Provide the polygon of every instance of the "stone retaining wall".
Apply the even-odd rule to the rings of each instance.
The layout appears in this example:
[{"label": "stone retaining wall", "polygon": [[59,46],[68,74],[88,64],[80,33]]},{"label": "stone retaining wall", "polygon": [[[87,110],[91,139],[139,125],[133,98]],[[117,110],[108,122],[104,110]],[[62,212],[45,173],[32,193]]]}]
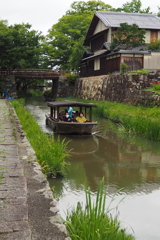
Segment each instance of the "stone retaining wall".
[{"label": "stone retaining wall", "polygon": [[15,77],[12,75],[8,76],[1,76],[0,79],[2,86],[1,85],[2,93],[5,89],[7,92],[7,97],[12,97],[17,98],[17,92],[16,88]]},{"label": "stone retaining wall", "polygon": [[[115,102],[121,102],[128,103],[134,105],[147,105],[145,104],[152,101],[159,100],[160,100],[160,96],[159,95],[153,96],[153,92],[141,91],[143,89],[149,87],[151,87],[154,81],[157,80],[157,75],[149,74],[151,75],[143,74],[132,74],[128,75],[119,75],[105,76],[107,75],[101,76],[96,76],[85,78],[81,78],[77,79],[75,86],[74,93],[74,97],[83,99],[94,100],[105,100]],[[150,100],[149,102],[148,100],[149,98]],[[147,102],[146,101],[147,98]]]}]

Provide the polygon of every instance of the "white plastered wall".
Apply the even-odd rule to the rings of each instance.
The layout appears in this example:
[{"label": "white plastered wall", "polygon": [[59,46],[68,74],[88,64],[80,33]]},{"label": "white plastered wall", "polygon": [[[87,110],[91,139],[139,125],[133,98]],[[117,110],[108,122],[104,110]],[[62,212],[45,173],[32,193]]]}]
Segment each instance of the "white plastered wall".
[{"label": "white plastered wall", "polygon": [[98,33],[99,32],[103,31],[103,30],[107,29],[106,26],[102,23],[103,22],[99,20],[98,24],[97,25],[93,34],[93,35]]},{"label": "white plastered wall", "polygon": [[[151,31],[150,30],[146,30],[145,37],[145,42],[146,44],[150,44],[151,35]],[[160,40],[160,31],[158,31],[158,40]]]},{"label": "white plastered wall", "polygon": [[94,59],[94,70],[99,70],[100,68],[100,57],[99,59],[98,57]]},{"label": "white plastered wall", "polygon": [[151,55],[144,55],[144,69],[151,70],[159,70],[160,68],[160,54],[159,52],[155,53],[155,52],[153,53],[152,51]]},{"label": "white plastered wall", "polygon": [[150,30],[147,30],[145,34],[145,43],[148,44],[150,43]]}]

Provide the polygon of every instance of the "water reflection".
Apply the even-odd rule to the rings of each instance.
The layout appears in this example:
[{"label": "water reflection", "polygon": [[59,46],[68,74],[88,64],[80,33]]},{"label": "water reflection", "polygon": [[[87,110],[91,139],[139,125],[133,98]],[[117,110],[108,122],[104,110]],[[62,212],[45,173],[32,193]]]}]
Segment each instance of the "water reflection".
[{"label": "water reflection", "polygon": [[[76,186],[80,185],[85,184],[89,185],[92,191],[95,192],[99,184],[100,181],[104,176],[106,185],[112,186],[116,186],[116,189],[124,188],[123,191],[127,192],[145,191],[151,191],[155,189],[156,183],[160,183],[160,154],[158,153],[146,152],[148,151],[143,152],[136,146],[129,144],[121,139],[118,138],[110,140],[100,136],[82,137],[84,136],[65,136],[66,141],[69,141],[68,146],[69,149],[73,149],[71,153],[69,172],[67,173],[66,180],[72,180],[76,182]],[[61,135],[61,139],[65,138]]]},{"label": "water reflection", "polygon": [[67,148],[71,150],[71,155],[77,156],[78,157],[83,155],[84,158],[86,156],[84,155],[89,155],[95,153],[97,150],[98,152],[99,145],[98,138],[94,135],[84,135],[86,136],[80,135],[60,135],[54,134],[54,138],[57,139],[59,138],[62,141],[64,138],[67,143]]},{"label": "water reflection", "polygon": [[[95,130],[96,134],[89,137],[81,136],[60,136],[61,140],[65,137],[66,141],[68,141],[68,148],[73,149],[70,160],[70,165],[68,171],[64,179],[51,179],[50,182],[51,186],[55,186],[54,195],[59,197],[58,205],[61,215],[65,218],[66,212],[76,205],[78,201],[85,203],[84,186],[90,186],[94,198],[97,191],[97,188],[103,176],[105,179],[105,186],[108,187],[108,198],[111,199],[113,195],[117,190],[121,189],[116,198],[115,205],[124,197],[126,197],[123,202],[119,205],[119,217],[123,225],[129,229],[128,231],[133,233],[132,228],[133,228],[137,240],[155,240],[160,239],[160,233],[159,229],[160,221],[159,215],[160,207],[160,152],[159,143],[151,141],[148,141],[142,138],[131,136],[121,134],[117,136],[116,129],[117,126],[111,122],[104,119],[95,119],[100,123]],[[46,103],[38,101],[27,102],[27,106],[35,117],[43,130],[48,133],[53,134],[51,130],[44,125],[45,121],[44,114],[49,111]]]}]

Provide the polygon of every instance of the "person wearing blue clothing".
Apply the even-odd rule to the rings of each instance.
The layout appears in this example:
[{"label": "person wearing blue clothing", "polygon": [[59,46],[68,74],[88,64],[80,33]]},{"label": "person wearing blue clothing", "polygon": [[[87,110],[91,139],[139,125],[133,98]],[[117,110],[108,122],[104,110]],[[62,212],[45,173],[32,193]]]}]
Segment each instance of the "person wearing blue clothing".
[{"label": "person wearing blue clothing", "polygon": [[4,90],[2,96],[4,98],[6,98],[7,94],[7,92],[8,91]]},{"label": "person wearing blue clothing", "polygon": [[68,107],[68,111],[69,117],[73,118],[72,117],[72,113],[73,111],[72,107]]}]

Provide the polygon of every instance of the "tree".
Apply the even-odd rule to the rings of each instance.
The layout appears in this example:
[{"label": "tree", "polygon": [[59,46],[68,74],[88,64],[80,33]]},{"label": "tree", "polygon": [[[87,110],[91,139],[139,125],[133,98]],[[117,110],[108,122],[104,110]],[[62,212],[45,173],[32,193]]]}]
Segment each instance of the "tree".
[{"label": "tree", "polygon": [[127,2],[122,5],[122,7],[117,9],[117,11],[131,12],[134,13],[153,13],[151,12],[150,11],[150,7],[148,7],[145,9],[141,9],[142,5],[141,1],[139,0],[132,0],[131,2]]},{"label": "tree", "polygon": [[65,70],[78,70],[79,63],[85,48],[84,48],[83,44],[84,38],[87,32],[90,23],[94,13],[94,11],[99,10],[107,10],[111,9],[111,6],[100,1],[91,1],[85,2],[82,1],[78,2],[74,2],[71,5],[71,9],[60,19],[58,23],[52,26],[51,30],[49,30],[48,38],[46,44],[46,54],[48,54],[50,61],[50,65],[53,67],[58,65],[61,68]]},{"label": "tree", "polygon": [[158,7],[158,11],[157,16],[160,17],[160,7]]},{"label": "tree", "polygon": [[[36,69],[40,68],[44,65],[45,61],[44,59],[42,46],[42,42],[44,38],[41,34],[41,33],[34,30],[31,30],[31,25],[27,23],[28,24],[17,24],[9,26],[8,25],[7,21],[1,20],[0,23],[0,69],[3,70],[27,69]],[[29,85],[37,84],[38,82],[43,80],[29,79],[16,79],[17,90],[18,89],[27,89]]]},{"label": "tree", "polygon": [[0,21],[0,68],[3,69],[13,70],[17,68],[19,69],[26,68],[39,68],[41,59],[40,57],[42,53],[41,46],[41,41],[43,38],[40,33],[34,30],[30,30],[31,26],[30,24],[17,24],[9,26],[8,26],[6,21]]},{"label": "tree", "polygon": [[106,4],[103,2],[99,0],[97,1],[90,1],[86,2],[82,1],[76,2],[76,1],[71,4],[71,9],[66,12],[67,15],[74,14],[78,12],[82,12],[82,13],[87,11],[92,12],[99,11],[110,10],[112,9],[111,5],[107,4]]},{"label": "tree", "polygon": [[143,29],[139,29],[138,25],[134,24],[130,25],[126,23],[121,23],[119,28],[115,31],[112,34],[113,39],[112,41],[111,48],[112,50],[118,47],[118,48],[125,49],[131,49],[135,47],[142,46],[145,42],[145,32],[147,32]]}]

